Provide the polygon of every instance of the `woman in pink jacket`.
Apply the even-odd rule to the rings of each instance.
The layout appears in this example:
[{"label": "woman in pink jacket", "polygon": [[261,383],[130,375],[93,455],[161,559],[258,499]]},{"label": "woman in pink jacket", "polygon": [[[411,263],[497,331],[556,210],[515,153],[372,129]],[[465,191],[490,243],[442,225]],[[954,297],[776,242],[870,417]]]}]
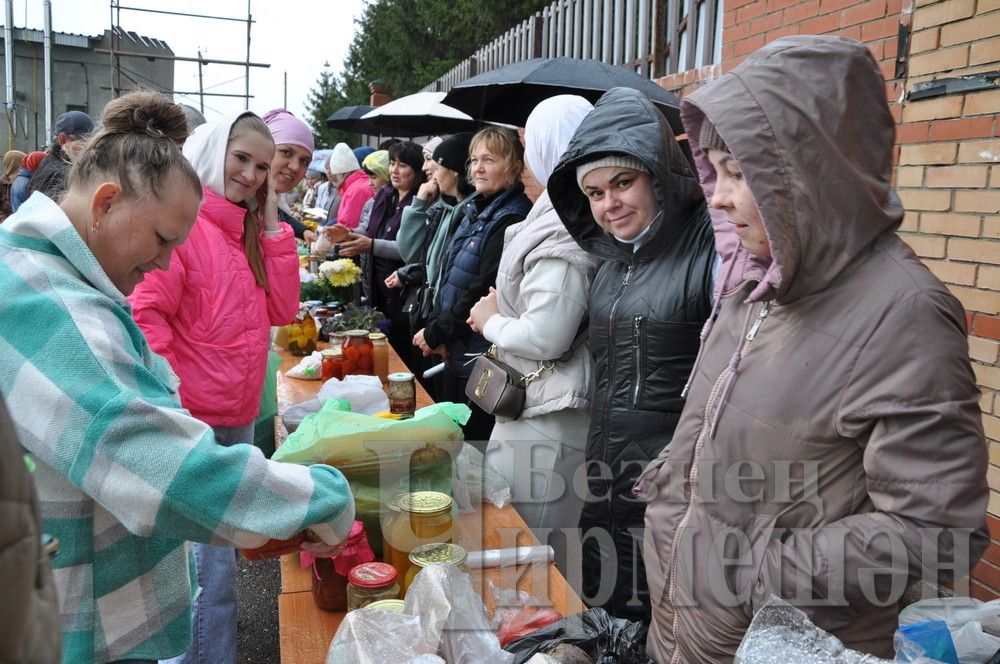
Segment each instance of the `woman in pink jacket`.
[{"label": "woman in pink jacket", "polygon": [[[166,358],[180,379],[181,404],[196,417],[214,427],[217,443],[225,445],[251,441],[264,379],[270,326],[289,324],[298,308],[299,281],[296,242],[291,227],[278,220],[277,196],[269,172],[275,147],[270,131],[261,118],[247,111],[198,127],[182,148],[203,183],[203,199],[198,217],[186,242],[174,251],[168,271],[150,272],[129,298],[135,320],[143,330],[152,349]],[[199,583],[203,590],[194,607],[195,634],[211,634],[210,640],[197,638],[182,662],[234,662],[236,621],[234,549],[195,544]]]}]

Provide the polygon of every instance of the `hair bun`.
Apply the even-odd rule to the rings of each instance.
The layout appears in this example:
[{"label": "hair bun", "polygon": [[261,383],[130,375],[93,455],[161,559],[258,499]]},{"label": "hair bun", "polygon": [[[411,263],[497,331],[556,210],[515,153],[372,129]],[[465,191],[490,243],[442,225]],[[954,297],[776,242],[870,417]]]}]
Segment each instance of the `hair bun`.
[{"label": "hair bun", "polygon": [[157,139],[169,140],[176,144],[182,144],[188,135],[187,120],[181,108],[164,95],[155,91],[140,90],[111,101],[106,105],[100,120],[102,134],[142,134]]}]

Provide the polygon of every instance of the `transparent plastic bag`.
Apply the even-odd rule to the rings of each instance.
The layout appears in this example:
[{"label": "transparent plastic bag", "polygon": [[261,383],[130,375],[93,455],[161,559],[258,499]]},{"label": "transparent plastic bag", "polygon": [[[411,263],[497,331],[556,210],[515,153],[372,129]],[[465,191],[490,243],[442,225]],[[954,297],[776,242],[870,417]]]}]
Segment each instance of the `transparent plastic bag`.
[{"label": "transparent plastic bag", "polygon": [[987,662],[1000,648],[1000,627],[1000,600],[985,602],[969,597],[956,596],[921,600],[909,605],[900,613],[899,620],[901,631],[897,633],[897,643],[920,640],[907,635],[902,628],[913,627],[920,623],[944,622],[947,627],[959,664]]},{"label": "transparent plastic bag", "polygon": [[322,380],[321,359],[323,358],[319,352],[314,352],[304,358],[295,366],[286,371],[286,376],[294,378],[309,380]]},{"label": "transparent plastic bag", "polygon": [[419,664],[442,661],[451,664],[510,664],[514,656],[503,651],[487,620],[485,607],[473,588],[470,577],[452,565],[432,564],[423,569],[416,577],[406,596],[404,613],[397,614],[366,608],[348,613],[333,639],[327,657],[327,664]]},{"label": "transparent plastic bag", "polygon": [[368,415],[389,410],[389,402],[378,377],[365,375],[347,375],[343,380],[332,378],[326,381],[321,387],[317,394],[317,399],[323,403],[331,399],[346,400],[351,404],[351,412]]},{"label": "transparent plastic bag", "polygon": [[[887,664],[893,661],[849,649],[836,637],[813,624],[804,612],[777,597],[773,597],[757,611],[735,655],[734,664]],[[921,664],[932,664],[933,660],[924,657],[922,652],[913,652],[911,661]]]},{"label": "transparent plastic bag", "polygon": [[501,509],[511,501],[511,491],[508,481],[499,470],[485,460],[484,454],[469,444],[465,444],[454,460],[453,498],[461,513],[470,513],[474,511],[474,506],[486,502],[493,504],[496,508]]},{"label": "transparent plastic bag", "polygon": [[551,602],[534,596],[526,592],[515,589],[499,588],[490,580],[490,591],[495,599],[495,609],[492,621],[493,628],[497,635],[502,647],[539,629],[562,619],[563,615],[551,607]]}]

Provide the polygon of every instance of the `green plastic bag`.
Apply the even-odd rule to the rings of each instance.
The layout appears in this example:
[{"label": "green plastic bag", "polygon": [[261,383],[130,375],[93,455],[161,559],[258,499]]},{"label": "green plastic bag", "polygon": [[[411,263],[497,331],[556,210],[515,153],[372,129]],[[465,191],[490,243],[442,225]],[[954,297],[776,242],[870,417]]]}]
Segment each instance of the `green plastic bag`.
[{"label": "green plastic bag", "polygon": [[254,435],[253,444],[262,450],[266,458],[271,458],[275,451],[275,419],[277,415],[277,380],[276,376],[281,364],[281,356],[269,350],[267,367],[258,414],[254,424]]}]

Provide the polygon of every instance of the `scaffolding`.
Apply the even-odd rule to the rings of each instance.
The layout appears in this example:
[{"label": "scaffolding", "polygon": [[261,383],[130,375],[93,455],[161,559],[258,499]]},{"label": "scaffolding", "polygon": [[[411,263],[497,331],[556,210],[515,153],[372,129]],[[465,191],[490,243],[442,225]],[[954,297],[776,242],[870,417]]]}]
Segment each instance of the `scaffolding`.
[{"label": "scaffolding", "polygon": [[[247,0],[247,9],[246,18],[188,13],[122,5],[120,0],[110,0],[111,20],[112,25],[109,51],[98,51],[110,55],[111,60],[112,78],[111,89],[113,98],[132,88],[123,87],[121,81],[122,69],[120,57],[154,57],[168,59],[177,62],[197,62],[199,86],[198,92],[171,90],[164,93],[188,96],[198,95],[200,110],[204,114],[204,96],[225,97],[244,97],[246,109],[250,107],[250,68],[269,68],[271,64],[251,62],[251,30],[254,22],[251,11],[251,0]],[[120,45],[121,26],[120,19],[122,10],[129,11],[151,13],[221,21],[246,23],[246,59],[241,61],[204,58],[199,50],[196,57],[172,55],[168,56],[152,56],[148,54],[121,50]],[[237,95],[229,93],[206,92],[203,84],[202,67],[209,64],[244,67],[245,71],[244,78],[244,95]]]}]

